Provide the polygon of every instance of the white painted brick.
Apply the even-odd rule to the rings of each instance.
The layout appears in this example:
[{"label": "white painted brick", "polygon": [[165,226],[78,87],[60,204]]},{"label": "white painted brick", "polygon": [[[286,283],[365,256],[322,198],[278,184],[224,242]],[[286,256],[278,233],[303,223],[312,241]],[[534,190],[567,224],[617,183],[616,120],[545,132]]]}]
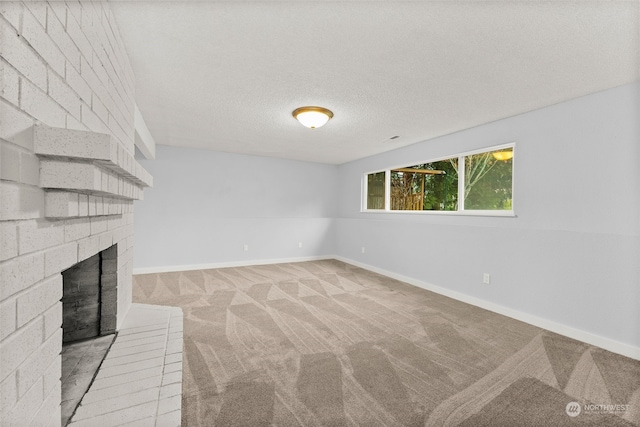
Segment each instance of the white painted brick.
[{"label": "white painted brick", "polygon": [[108,192],[112,194],[119,194],[118,191],[119,187],[118,182],[118,178],[115,174],[107,173],[108,181]]},{"label": "white painted brick", "polygon": [[[83,33],[79,23],[81,18],[77,15],[74,19],[68,16],[67,19],[67,24],[66,28],[69,35],[79,49],[84,58],[91,63],[92,61],[93,51],[91,46],[87,38],[84,33]],[[75,12],[75,7],[72,7],[73,3],[68,3],[69,10],[73,15]],[[77,9],[81,10],[81,6]]]},{"label": "white painted brick", "polygon": [[55,218],[60,218],[75,217],[79,216],[79,207],[78,203],[79,197],[78,193],[74,193],[61,191],[48,191],[45,195],[45,207],[46,217]]},{"label": "white painted brick", "polygon": [[96,93],[101,100],[108,97],[107,91],[102,83],[89,63],[92,60],[82,57],[81,60],[80,74],[87,84],[88,84],[92,91]]},{"label": "white painted brick", "polygon": [[97,29],[94,23],[94,19],[97,19],[96,12],[92,4],[88,3],[82,4],[81,13],[82,18],[80,22],[82,31],[93,46],[95,46],[91,41],[97,38],[96,31],[97,33]]},{"label": "white painted brick", "polygon": [[132,393],[130,393],[90,404],[84,404],[84,402],[78,407],[74,416],[74,421],[77,421],[109,413],[120,409],[138,405],[148,402],[157,402],[158,394],[158,388],[154,388]]},{"label": "white painted brick", "polygon": [[48,92],[50,97],[52,98],[74,117],[80,119],[81,115],[80,108],[81,102],[80,98],[62,78],[56,75],[49,69],[49,79]]},{"label": "white painted brick", "polygon": [[[66,6],[61,2],[49,2],[49,6],[57,13],[49,14],[47,30],[53,41],[58,45],[69,64],[76,70],[80,70],[80,51],[66,32],[64,27],[64,23],[60,18],[60,14],[66,14]],[[67,77],[69,74],[69,66],[66,67]]]},{"label": "white painted brick", "polygon": [[78,241],[78,260],[79,262],[90,257],[94,255],[100,251],[100,247],[101,241],[100,242],[101,235],[97,235]]},{"label": "white painted brick", "polygon": [[94,217],[96,218],[91,218],[91,235],[94,235],[107,231],[108,227],[108,219],[104,217]]},{"label": "white painted brick", "polygon": [[67,113],[66,122],[66,127],[67,129],[76,130],[80,130],[84,131],[88,130],[88,128],[80,122],[80,121],[68,114]]},{"label": "white painted brick", "polygon": [[103,233],[98,236],[100,237],[99,244],[99,249],[100,251],[108,248],[113,245],[114,240],[113,239],[113,232],[106,232],[108,233]]},{"label": "white painted brick", "polygon": [[0,283],[3,283],[0,287],[0,301],[4,300],[10,296],[27,288],[38,282],[44,278],[44,253],[37,253],[35,254],[20,256],[0,263]]},{"label": "white painted brick", "polygon": [[0,221],[0,262],[17,256],[18,255],[17,236],[17,226],[16,222],[8,221]]},{"label": "white painted brick", "polygon": [[3,424],[5,423],[9,426],[22,426],[29,425],[30,421],[40,408],[44,400],[43,397],[43,381],[40,377],[37,382],[22,396],[10,412],[3,418]]},{"label": "white painted brick", "polygon": [[80,194],[79,197],[79,216],[88,216],[89,212],[89,196],[85,194]]},{"label": "white painted brick", "polygon": [[96,199],[96,215],[104,215],[104,208],[105,198],[98,196]]},{"label": "white painted brick", "polygon": [[79,240],[89,236],[90,234],[90,222],[88,218],[83,218],[75,220],[69,220],[65,222],[64,229],[64,238],[65,242],[69,242]]},{"label": "white painted brick", "polygon": [[89,198],[89,216],[96,216],[97,214],[97,207],[96,209],[97,198],[96,196],[90,195]]},{"label": "white painted brick", "polygon": [[14,181],[20,182],[20,151],[14,146],[4,142],[0,142],[0,179]]},{"label": "white painted brick", "polygon": [[96,160],[111,160],[114,142],[110,136],[106,134],[84,131],[56,128],[38,125],[33,128],[34,150],[37,154],[44,155],[60,156]]},{"label": "white painted brick", "polygon": [[131,235],[130,231],[128,227],[122,227],[113,231],[113,240],[114,244],[123,241],[130,235]]},{"label": "white painted brick", "polygon": [[32,127],[34,122],[33,118],[29,116],[15,107],[0,99],[0,122],[2,122],[2,126],[0,126],[0,138],[18,145],[29,150],[33,149]]},{"label": "white painted brick", "polygon": [[19,77],[14,69],[3,62],[0,62],[0,82],[3,82],[0,86],[0,97],[4,97],[9,102],[17,106],[19,102]]},{"label": "white painted brick", "polygon": [[162,366],[164,362],[162,357],[159,358],[151,359],[140,362],[137,362],[126,365],[112,367],[100,370],[97,374],[96,379],[100,379],[115,376],[126,376],[140,370],[148,369],[153,367]]},{"label": "white painted brick", "polygon": [[0,39],[3,43],[0,46],[0,52],[2,57],[28,79],[36,85],[42,90],[46,90],[47,81],[46,68],[35,52],[26,44],[25,40],[18,36],[17,32],[2,20],[0,20]]},{"label": "white painted brick", "polygon": [[[171,373],[166,373],[163,375],[162,384],[163,386],[166,385],[177,383],[181,383],[182,381],[182,372],[175,372]],[[182,348],[179,350],[182,351]]]},{"label": "white painted brick", "polygon": [[0,220],[7,220],[26,219],[42,217],[44,214],[44,193],[41,189],[26,185],[4,181],[0,181],[0,200],[2,200],[2,204],[0,204]]},{"label": "white painted brick", "polygon": [[160,390],[160,399],[168,398],[168,397],[180,395],[182,391],[181,383],[174,383],[164,386],[162,386]]},{"label": "white painted brick", "polygon": [[43,335],[45,338],[49,337],[62,327],[63,317],[63,313],[62,302],[59,301],[51,307],[43,314],[44,324]]},{"label": "white painted brick", "polygon": [[17,401],[17,374],[18,373],[14,372],[6,378],[0,383],[0,414],[5,414],[14,406]]},{"label": "white painted brick", "polygon": [[87,163],[79,163],[47,159],[41,161],[40,168],[40,186],[44,188],[71,189],[77,190],[100,191],[101,188],[100,183],[101,170],[93,164]]},{"label": "white painted brick", "polygon": [[157,402],[152,401],[142,404],[117,411],[111,412],[101,415],[80,420],[77,420],[74,416],[73,422],[69,424],[69,427],[86,427],[123,425],[149,417],[155,416],[157,408]]},{"label": "white painted brick", "polygon": [[[43,28],[46,26],[46,19],[47,7],[46,3],[37,1],[38,2],[26,1],[25,5],[37,20]],[[25,28],[25,22],[27,19],[26,15],[30,14],[25,12],[23,20],[23,32],[25,31],[24,26]]]},{"label": "white painted brick", "polygon": [[[63,27],[66,26],[66,16],[67,8],[65,2],[49,2],[48,18],[47,29],[50,33],[53,18],[57,18],[57,23]],[[53,34],[50,34],[55,41],[56,36]]]},{"label": "white painted brick", "polygon": [[[50,364],[46,370],[43,375],[43,386],[44,394],[47,395],[55,388],[60,386],[61,372],[61,366],[62,358],[60,353]],[[61,402],[59,400],[58,404]]]},{"label": "white painted brick", "polygon": [[61,406],[59,403],[58,405],[51,414],[50,417],[49,422],[50,423],[46,424],[46,427],[59,427],[59,421],[57,420],[60,420],[62,415]]},{"label": "white painted brick", "polygon": [[101,176],[100,191],[106,192],[110,191],[108,189],[108,175],[105,170],[101,171]]},{"label": "white painted brick", "polygon": [[[177,372],[182,372],[182,364],[183,363],[179,362],[178,363],[174,363],[166,365],[165,365],[164,369],[164,373],[167,374]],[[182,336],[181,333],[180,336]]]},{"label": "white painted brick", "polygon": [[39,171],[40,163],[38,157],[30,153],[22,152],[20,155],[20,182],[31,185],[38,185],[39,181]]},{"label": "white painted brick", "polygon": [[44,220],[28,220],[20,223],[18,227],[18,244],[19,254],[25,254],[62,244],[64,240],[64,233],[62,228],[55,223]]},{"label": "white painted brick", "polygon": [[77,255],[78,251],[76,242],[72,242],[51,248],[45,251],[45,277],[48,277],[56,273],[58,273],[72,266],[78,262]]},{"label": "white painted brick", "polygon": [[108,128],[92,110],[88,106],[83,104],[81,107],[81,119],[82,123],[88,127],[91,131],[101,133],[108,133]]},{"label": "white painted brick", "polygon": [[84,80],[76,70],[70,63],[67,63],[66,70],[66,80],[69,85],[80,97],[86,104],[91,104],[92,98],[92,91]]},{"label": "white painted brick", "polygon": [[118,200],[116,199],[111,199],[109,206],[109,214],[112,215],[117,215],[122,213],[120,209],[120,204]]},{"label": "white painted brick", "polygon": [[93,63],[93,69],[103,86],[108,87],[110,83],[109,78],[105,69],[103,65],[95,55],[94,54]]},{"label": "white painted brick", "polygon": [[0,14],[6,18],[16,30],[19,29],[20,21],[23,11],[23,5],[18,2],[0,2]]},{"label": "white painted brick", "polygon": [[81,22],[81,4],[78,0],[78,2],[67,2],[68,11],[67,16],[67,27],[69,26],[69,22],[73,19],[75,19],[78,26]]},{"label": "white painted brick", "polygon": [[21,108],[26,112],[38,120],[50,126],[59,127],[64,127],[66,122],[66,114],[64,109],[50,98],[42,91],[26,81],[22,78],[21,91]]},{"label": "white painted brick", "polygon": [[106,368],[113,367],[146,360],[153,358],[164,356],[164,348],[159,348],[161,349],[157,349],[145,352],[123,356],[117,357],[110,356],[103,362],[102,367]]},{"label": "white painted brick", "polygon": [[[46,19],[46,3],[42,2],[37,2],[42,6],[37,7],[41,16],[37,19],[33,14],[27,11],[23,14],[22,31],[22,35],[42,58],[44,59],[47,65],[59,75],[64,76],[65,70],[65,60],[57,46],[53,42],[49,36],[45,31]],[[28,8],[36,2],[26,2]],[[44,23],[38,21],[42,16],[44,19]]]},{"label": "white painted brick", "polygon": [[62,329],[57,329],[59,330],[48,339],[32,353],[25,360],[18,369],[18,396],[24,395],[29,388],[37,381],[42,378],[49,365],[55,360],[62,350]]},{"label": "white painted brick", "polygon": [[181,424],[181,410],[178,409],[174,411],[162,414],[158,416],[155,422],[155,427],[179,427]]},{"label": "white painted brick", "polygon": [[95,94],[93,94],[91,103],[93,112],[104,122],[108,122],[109,111],[107,109],[103,103],[99,100]]},{"label": "white painted brick", "polygon": [[0,365],[0,380],[4,380],[8,375],[17,369],[20,364],[24,361],[25,355],[30,354],[38,348],[42,342],[42,319],[36,319],[36,320],[21,328],[2,342],[2,346],[0,346],[0,359],[2,362]]},{"label": "white painted brick", "polygon": [[83,404],[89,404],[98,402],[105,399],[113,398],[125,395],[129,393],[133,393],[149,389],[158,388],[158,393],[161,383],[161,379],[160,375],[157,375],[109,387],[94,389],[84,397]]},{"label": "white painted brick", "polygon": [[54,388],[47,394],[45,394],[45,400],[36,414],[30,421],[30,426],[49,426],[52,422],[52,418],[56,417],[57,424],[53,421],[54,425],[59,425],[60,419],[61,386],[58,381],[58,386]]},{"label": "white painted brick", "polygon": [[16,298],[10,298],[0,303],[0,341],[3,340],[17,329],[16,324]]},{"label": "white painted brick", "polygon": [[47,310],[62,298],[63,279],[61,274],[57,274],[29,289],[23,294],[18,297],[17,302],[17,321],[18,327],[20,327],[43,313]]}]

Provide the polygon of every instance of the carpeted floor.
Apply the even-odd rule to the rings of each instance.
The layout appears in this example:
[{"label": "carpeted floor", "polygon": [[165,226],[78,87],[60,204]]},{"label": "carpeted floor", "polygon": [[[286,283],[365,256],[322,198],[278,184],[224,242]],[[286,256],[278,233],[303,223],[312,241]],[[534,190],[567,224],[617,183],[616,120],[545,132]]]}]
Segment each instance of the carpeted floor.
[{"label": "carpeted floor", "polygon": [[[481,426],[640,426],[640,362],[435,294],[339,261],[321,261],[142,275],[134,276],[134,302],[178,306],[184,310],[183,403],[183,426],[437,426],[444,425]],[[580,403],[580,414],[570,418],[565,409],[573,401]]]}]

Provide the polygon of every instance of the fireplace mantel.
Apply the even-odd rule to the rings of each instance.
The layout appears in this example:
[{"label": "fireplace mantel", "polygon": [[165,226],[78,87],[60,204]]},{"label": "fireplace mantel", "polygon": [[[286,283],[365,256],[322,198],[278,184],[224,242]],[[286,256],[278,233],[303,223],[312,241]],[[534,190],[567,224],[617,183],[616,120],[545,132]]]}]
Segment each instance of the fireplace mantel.
[{"label": "fireplace mantel", "polygon": [[152,177],[118,141],[111,135],[85,131],[49,127],[44,125],[36,125],[33,129],[34,150],[40,161],[40,177],[39,186],[45,190],[45,218],[67,218],[123,214],[131,212],[133,200],[143,199],[143,188],[152,186]]}]

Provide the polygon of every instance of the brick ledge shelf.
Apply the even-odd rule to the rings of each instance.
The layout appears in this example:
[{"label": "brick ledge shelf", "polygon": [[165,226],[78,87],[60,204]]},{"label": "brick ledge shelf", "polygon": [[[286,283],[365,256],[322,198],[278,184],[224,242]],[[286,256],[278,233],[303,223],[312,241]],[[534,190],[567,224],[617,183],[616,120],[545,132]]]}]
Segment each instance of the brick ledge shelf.
[{"label": "brick ledge shelf", "polygon": [[40,179],[39,186],[45,190],[45,218],[66,218],[125,214],[133,211],[133,200],[143,199],[143,188],[152,186],[152,177],[116,139],[109,135],[92,132],[49,127],[42,125],[36,125],[33,130],[34,152],[40,159]]}]

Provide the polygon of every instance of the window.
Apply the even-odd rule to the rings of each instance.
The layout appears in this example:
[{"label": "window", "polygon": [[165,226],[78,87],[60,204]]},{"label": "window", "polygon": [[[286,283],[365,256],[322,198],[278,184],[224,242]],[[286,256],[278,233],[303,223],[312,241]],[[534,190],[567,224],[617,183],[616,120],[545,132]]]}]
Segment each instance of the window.
[{"label": "window", "polygon": [[514,143],[477,152],[473,152],[439,160],[400,167],[366,174],[366,210],[389,211],[427,211],[472,212],[477,211],[499,213],[511,213],[513,209],[513,169]]},{"label": "window", "polygon": [[384,209],[385,205],[385,186],[386,178],[385,180],[386,172],[379,172],[377,173],[368,174],[367,179],[367,209]]},{"label": "window", "polygon": [[453,158],[440,161],[399,168],[391,170],[391,210],[439,210],[452,211],[457,209],[457,195],[458,177],[457,170],[458,158]]}]

